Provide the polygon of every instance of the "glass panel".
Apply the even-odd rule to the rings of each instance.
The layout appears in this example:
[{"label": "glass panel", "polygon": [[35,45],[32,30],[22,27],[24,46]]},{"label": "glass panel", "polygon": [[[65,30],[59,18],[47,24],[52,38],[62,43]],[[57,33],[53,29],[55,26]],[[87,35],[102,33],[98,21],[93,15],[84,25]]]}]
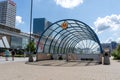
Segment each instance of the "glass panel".
[{"label": "glass panel", "polygon": [[21,37],[11,36],[11,48],[17,49],[16,48],[22,49],[22,38]]},{"label": "glass panel", "polygon": [[75,23],[75,21],[69,20],[68,23]]},{"label": "glass panel", "polygon": [[60,26],[56,24],[55,24],[53,25],[52,25],[51,29],[53,30],[57,28],[58,27]]},{"label": "glass panel", "polygon": [[58,28],[55,30],[57,33],[61,31],[63,29],[59,27],[60,28]]},{"label": "glass panel", "polygon": [[56,24],[59,24],[57,25],[61,26],[64,21],[62,21]]},{"label": "glass panel", "polygon": [[49,53],[49,45],[46,45],[44,48],[44,53]]},{"label": "glass panel", "polygon": [[73,23],[75,24],[71,24],[72,27],[75,27],[80,25]]},{"label": "glass panel", "polygon": [[84,41],[80,41],[76,46],[76,50],[78,51],[75,51],[80,53],[81,52],[83,54],[99,54],[100,50],[100,48],[98,44],[99,43],[94,42],[96,41],[88,40],[82,40]]},{"label": "glass panel", "polygon": [[52,44],[51,48],[50,53],[54,53],[54,52],[53,49],[54,51],[54,46]]},{"label": "glass panel", "polygon": [[48,29],[44,34],[44,36],[49,36],[47,35],[51,34],[51,32],[54,32],[50,29]]}]

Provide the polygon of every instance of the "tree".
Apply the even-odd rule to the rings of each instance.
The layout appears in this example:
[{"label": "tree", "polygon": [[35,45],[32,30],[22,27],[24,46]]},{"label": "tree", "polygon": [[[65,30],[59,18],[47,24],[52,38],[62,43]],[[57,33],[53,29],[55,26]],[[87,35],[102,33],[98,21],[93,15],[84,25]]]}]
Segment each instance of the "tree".
[{"label": "tree", "polygon": [[30,41],[27,46],[26,49],[27,52],[29,52],[29,60],[27,61],[32,62],[33,62],[33,52],[34,54],[36,47],[35,49],[35,45],[34,41]]},{"label": "tree", "polygon": [[114,59],[120,59],[120,45],[118,45],[117,49],[112,52],[112,57],[113,55]]},{"label": "tree", "polygon": [[26,51],[29,51],[33,53],[33,51],[34,53],[36,48],[35,47],[35,43],[32,41],[31,41],[27,44]]}]

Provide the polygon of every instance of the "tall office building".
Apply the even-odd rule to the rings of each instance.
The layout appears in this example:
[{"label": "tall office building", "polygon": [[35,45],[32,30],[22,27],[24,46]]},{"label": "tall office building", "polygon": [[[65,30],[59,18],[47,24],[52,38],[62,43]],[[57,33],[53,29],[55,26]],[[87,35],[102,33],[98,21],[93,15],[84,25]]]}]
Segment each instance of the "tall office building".
[{"label": "tall office building", "polygon": [[15,28],[15,24],[16,12],[16,4],[11,0],[4,0],[6,1],[1,1],[0,4],[0,23],[1,23],[7,26]]},{"label": "tall office building", "polygon": [[40,35],[46,28],[52,24],[51,22],[46,20],[45,18],[35,18],[33,22],[33,33],[36,34]]}]

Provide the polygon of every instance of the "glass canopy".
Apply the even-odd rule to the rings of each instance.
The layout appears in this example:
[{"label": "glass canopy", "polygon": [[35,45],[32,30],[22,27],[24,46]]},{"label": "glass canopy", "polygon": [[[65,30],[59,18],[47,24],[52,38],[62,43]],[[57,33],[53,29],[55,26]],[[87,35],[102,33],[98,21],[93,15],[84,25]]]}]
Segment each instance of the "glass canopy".
[{"label": "glass canopy", "polygon": [[60,54],[72,53],[83,54],[98,54],[102,53],[102,48],[99,40],[97,36],[93,30],[86,24],[80,21],[72,19],[63,19],[65,20],[61,20],[54,23],[45,29],[43,33],[41,35],[38,42],[37,49],[37,53],[41,52],[43,53]]}]

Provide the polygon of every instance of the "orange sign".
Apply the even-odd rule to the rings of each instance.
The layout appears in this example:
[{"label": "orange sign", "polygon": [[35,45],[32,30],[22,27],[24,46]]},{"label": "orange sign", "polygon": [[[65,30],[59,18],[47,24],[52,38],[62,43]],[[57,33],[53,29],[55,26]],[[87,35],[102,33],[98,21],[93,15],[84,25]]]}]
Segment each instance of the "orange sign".
[{"label": "orange sign", "polygon": [[67,22],[63,22],[61,25],[62,28],[65,29],[68,27],[68,23]]}]

